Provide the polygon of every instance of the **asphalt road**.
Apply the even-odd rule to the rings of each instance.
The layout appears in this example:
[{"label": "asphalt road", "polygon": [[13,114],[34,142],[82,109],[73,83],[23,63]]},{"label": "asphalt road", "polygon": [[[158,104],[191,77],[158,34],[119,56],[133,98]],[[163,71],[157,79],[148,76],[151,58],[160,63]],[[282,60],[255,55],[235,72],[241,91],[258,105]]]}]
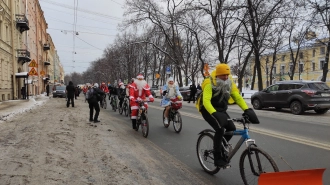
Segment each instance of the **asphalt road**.
[{"label": "asphalt road", "polygon": [[[328,168],[323,175],[323,184],[330,184],[330,134],[328,134],[330,125],[330,114],[320,115],[309,112],[304,115],[299,116],[293,115],[287,110],[278,111],[268,110],[256,111],[261,124],[255,125],[250,125],[250,134],[251,138],[255,139],[257,145],[273,157],[281,171],[296,170],[319,168]],[[221,170],[216,174],[212,176],[203,171],[198,161],[196,153],[196,143],[199,132],[210,127],[203,119],[192,104],[188,104],[185,102],[183,107],[180,111],[183,119],[183,129],[179,134],[175,132],[172,125],[168,128],[164,128],[162,121],[162,115],[163,109],[159,105],[159,100],[149,104],[148,116],[150,124],[150,129],[148,139],[157,145],[166,152],[175,157],[183,163],[187,165],[193,173],[208,179],[215,184],[227,185],[243,184],[240,176],[238,163],[240,155],[245,148],[244,144],[236,154],[231,161],[231,168],[225,170]],[[240,117],[242,112],[237,105],[232,105],[228,112],[231,117]],[[126,121],[128,125],[131,125],[131,120],[108,109],[106,110],[111,114]],[[234,146],[238,140],[238,137],[234,136],[231,142]],[[238,129],[241,126],[237,125]]]}]

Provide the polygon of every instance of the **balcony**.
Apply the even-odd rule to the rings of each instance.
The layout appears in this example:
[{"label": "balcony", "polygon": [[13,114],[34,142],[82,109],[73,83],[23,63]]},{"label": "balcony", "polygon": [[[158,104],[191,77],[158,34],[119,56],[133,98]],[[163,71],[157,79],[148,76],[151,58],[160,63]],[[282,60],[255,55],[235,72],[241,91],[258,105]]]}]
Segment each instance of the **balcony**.
[{"label": "balcony", "polygon": [[19,30],[21,33],[25,31],[29,30],[29,24],[28,20],[24,14],[16,14],[16,25]]},{"label": "balcony", "polygon": [[50,45],[48,44],[44,44],[43,46],[43,50],[46,51],[46,50],[50,50]]},{"label": "balcony", "polygon": [[18,48],[17,53],[18,62],[22,62],[23,65],[25,62],[30,62],[31,60],[30,56],[30,52],[28,50],[24,49],[19,49]]}]

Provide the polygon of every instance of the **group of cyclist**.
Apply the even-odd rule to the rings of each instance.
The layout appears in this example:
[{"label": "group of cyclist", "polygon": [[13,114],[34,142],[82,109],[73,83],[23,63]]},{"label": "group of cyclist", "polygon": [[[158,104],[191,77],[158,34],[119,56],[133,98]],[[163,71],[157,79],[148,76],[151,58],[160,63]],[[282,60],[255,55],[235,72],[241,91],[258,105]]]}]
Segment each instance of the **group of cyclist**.
[{"label": "group of cyclist", "polygon": [[[197,103],[196,107],[203,117],[215,131],[213,147],[214,149],[214,162],[215,166],[224,166],[228,164],[225,156],[224,156],[221,143],[223,136],[228,142],[232,136],[224,136],[225,131],[232,131],[237,130],[226,111],[228,107],[228,100],[231,96],[238,106],[244,111],[244,115],[253,123],[260,123],[253,109],[249,108],[238,90],[234,81],[230,77],[230,67],[226,64],[222,63],[217,65],[215,70],[203,81],[202,86],[203,95]],[[114,98],[118,97],[119,101],[119,106],[122,106],[125,96],[129,96],[131,111],[132,128],[135,129],[138,127],[136,119],[138,114],[138,101],[145,101],[147,97],[151,103],[155,100],[150,91],[150,87],[144,79],[143,75],[139,74],[136,78],[131,80],[126,86],[121,82],[116,86],[109,85],[109,86],[102,82],[100,89],[104,92],[109,94],[109,100],[111,100],[110,105],[112,102],[112,97]],[[167,79],[167,83],[163,87],[163,98],[160,106],[165,107],[164,120],[164,124],[168,124],[168,118],[170,106],[170,97],[176,97],[181,100],[182,96],[177,85],[175,85],[172,77]],[[147,101],[143,104],[147,109],[148,107]]]}]

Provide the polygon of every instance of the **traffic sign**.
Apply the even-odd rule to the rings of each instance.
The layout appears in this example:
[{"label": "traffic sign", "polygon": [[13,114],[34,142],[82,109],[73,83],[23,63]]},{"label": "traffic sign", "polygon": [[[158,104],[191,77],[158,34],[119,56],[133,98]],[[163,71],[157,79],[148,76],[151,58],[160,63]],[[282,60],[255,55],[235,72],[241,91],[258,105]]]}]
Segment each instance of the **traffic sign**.
[{"label": "traffic sign", "polygon": [[28,67],[32,67],[35,68],[33,67],[37,68],[38,66],[38,65],[34,59],[29,63]]},{"label": "traffic sign", "polygon": [[45,71],[41,70],[43,71],[40,71],[40,75],[43,76],[45,75]]},{"label": "traffic sign", "polygon": [[33,66],[29,72],[29,76],[38,76],[38,72],[36,71],[34,67]]},{"label": "traffic sign", "polygon": [[170,66],[167,66],[166,69],[166,74],[171,74],[171,70]]},{"label": "traffic sign", "polygon": [[155,75],[156,79],[160,78],[160,74],[156,73]]}]

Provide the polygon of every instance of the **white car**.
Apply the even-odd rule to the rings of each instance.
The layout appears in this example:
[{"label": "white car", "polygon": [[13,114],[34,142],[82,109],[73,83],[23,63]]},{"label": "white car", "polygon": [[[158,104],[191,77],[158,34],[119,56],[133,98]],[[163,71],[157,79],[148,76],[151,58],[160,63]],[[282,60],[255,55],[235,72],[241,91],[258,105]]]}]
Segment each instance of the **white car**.
[{"label": "white car", "polygon": [[155,87],[151,87],[153,88],[150,88],[150,90],[152,94],[155,98],[160,97],[161,97],[161,93],[162,93],[161,87],[159,88]]}]

